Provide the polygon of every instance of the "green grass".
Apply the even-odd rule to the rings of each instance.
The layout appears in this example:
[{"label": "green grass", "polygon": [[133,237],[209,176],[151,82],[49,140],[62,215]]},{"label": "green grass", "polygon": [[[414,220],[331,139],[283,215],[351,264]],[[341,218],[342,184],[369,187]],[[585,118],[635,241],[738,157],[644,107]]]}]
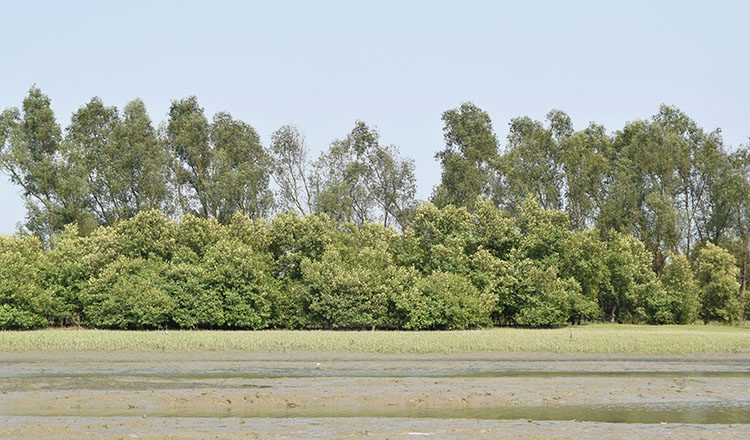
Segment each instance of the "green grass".
[{"label": "green grass", "polygon": [[194,351],[246,351],[265,352],[310,351],[391,353],[530,352],[585,353],[638,353],[661,354],[702,353],[750,353],[750,328],[747,324],[739,326],[653,326],[597,324],[555,329],[524,329],[506,328],[466,331],[425,332],[274,331],[124,331],[55,329],[19,332],[8,331],[0,332],[0,351],[160,351],[171,352]]}]

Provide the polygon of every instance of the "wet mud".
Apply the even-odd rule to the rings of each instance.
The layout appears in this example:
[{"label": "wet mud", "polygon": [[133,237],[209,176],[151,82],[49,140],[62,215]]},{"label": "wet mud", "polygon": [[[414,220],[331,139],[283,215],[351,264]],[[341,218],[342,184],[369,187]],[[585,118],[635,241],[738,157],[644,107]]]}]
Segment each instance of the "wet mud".
[{"label": "wet mud", "polygon": [[0,438],[112,438],[225,439],[236,438],[548,438],[603,439],[638,438],[733,439],[750,438],[750,359],[747,355],[700,355],[685,357],[618,356],[614,355],[585,356],[536,353],[528,354],[396,355],[316,353],[39,353],[0,353]]}]

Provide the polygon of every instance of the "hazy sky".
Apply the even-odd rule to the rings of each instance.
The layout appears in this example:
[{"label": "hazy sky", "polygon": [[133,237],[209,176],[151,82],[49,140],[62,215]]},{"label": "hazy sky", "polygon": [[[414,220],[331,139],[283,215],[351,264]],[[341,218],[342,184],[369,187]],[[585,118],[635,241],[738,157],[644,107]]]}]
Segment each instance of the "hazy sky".
[{"label": "hazy sky", "polygon": [[[120,108],[133,97],[143,98],[156,124],[164,119],[171,100],[195,94],[209,115],[224,109],[255,126],[267,144],[271,133],[283,123],[297,123],[315,153],[348,132],[357,118],[379,128],[382,141],[399,145],[403,154],[415,159],[420,198],[426,199],[441,175],[433,156],[442,146],[441,112],[469,99],[488,111],[503,142],[509,119],[523,114],[542,119],[552,107],[567,111],[578,129],[594,119],[614,131],[627,121],[651,116],[662,102],[679,106],[706,128],[722,127],[726,143],[736,146],[750,137],[750,35],[750,7],[747,2],[631,1],[612,2],[393,1],[265,1],[261,2],[189,1],[38,1],[0,0],[0,108],[19,105],[33,83],[51,97],[58,120],[66,126],[71,112],[94,96]],[[0,179],[0,232],[10,233],[25,216],[20,193],[3,175]]]}]

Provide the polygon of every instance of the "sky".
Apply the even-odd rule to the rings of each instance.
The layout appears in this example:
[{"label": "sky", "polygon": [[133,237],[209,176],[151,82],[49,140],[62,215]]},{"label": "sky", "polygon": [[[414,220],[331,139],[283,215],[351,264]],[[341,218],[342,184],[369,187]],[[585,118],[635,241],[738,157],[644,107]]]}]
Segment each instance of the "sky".
[{"label": "sky", "polygon": [[[358,119],[378,128],[383,143],[399,145],[402,155],[415,159],[419,198],[427,199],[440,178],[440,167],[433,157],[443,146],[441,113],[470,100],[488,112],[503,145],[511,117],[528,116],[541,120],[550,109],[566,110],[578,129],[595,120],[614,132],[628,121],[650,117],[662,102],[678,106],[710,131],[720,127],[728,146],[745,144],[750,136],[749,34],[750,2],[632,1],[387,1],[139,1],[42,1],[0,0],[0,108],[17,107],[33,83],[49,96],[58,121],[66,127],[72,112],[95,96],[120,108],[137,96],[144,101],[155,124],[165,120],[170,101],[195,94],[209,115],[224,110],[254,126],[267,146],[272,132],[285,123],[294,123],[304,133],[313,157],[337,138],[343,138]],[[20,191],[3,174],[0,178],[0,233],[12,233],[26,215]]]}]

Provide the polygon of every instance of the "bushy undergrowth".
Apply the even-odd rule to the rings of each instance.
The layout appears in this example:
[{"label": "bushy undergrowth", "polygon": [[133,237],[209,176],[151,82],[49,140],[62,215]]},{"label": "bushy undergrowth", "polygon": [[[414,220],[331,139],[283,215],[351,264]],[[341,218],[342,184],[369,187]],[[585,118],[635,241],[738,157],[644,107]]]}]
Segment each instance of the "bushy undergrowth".
[{"label": "bushy undergrowth", "polygon": [[0,237],[0,329],[24,329],[56,325],[78,325],[102,328],[133,329],[173,328],[246,329],[282,328],[353,329],[464,329],[501,325],[541,327],[596,321],[659,323],[688,323],[695,320],[732,322],[742,318],[744,304],[739,292],[735,261],[727,251],[711,244],[700,247],[692,259],[672,256],[660,279],[651,271],[651,257],[638,239],[612,231],[570,231],[565,213],[544,210],[530,198],[512,216],[479,199],[472,210],[450,206],[440,209],[428,203],[417,210],[410,226],[400,233],[378,224],[356,225],[337,223],[324,214],[301,217],[284,213],[269,222],[256,221],[238,214],[224,225],[215,220],[188,216],[175,223],[158,211],[145,211],[112,227],[101,227],[84,236],[73,226],[58,234],[49,250],[33,237]]}]

